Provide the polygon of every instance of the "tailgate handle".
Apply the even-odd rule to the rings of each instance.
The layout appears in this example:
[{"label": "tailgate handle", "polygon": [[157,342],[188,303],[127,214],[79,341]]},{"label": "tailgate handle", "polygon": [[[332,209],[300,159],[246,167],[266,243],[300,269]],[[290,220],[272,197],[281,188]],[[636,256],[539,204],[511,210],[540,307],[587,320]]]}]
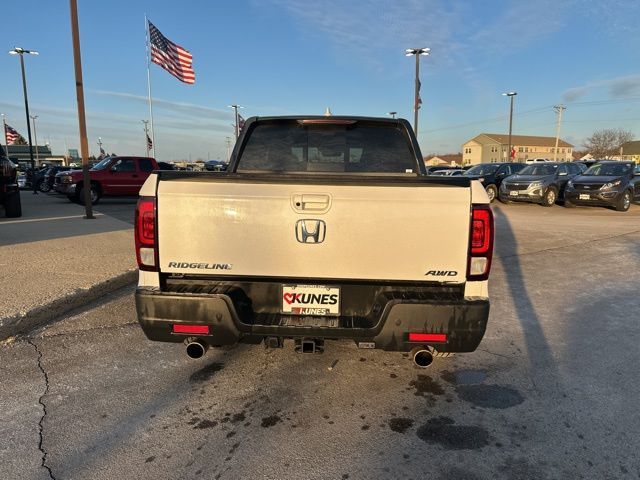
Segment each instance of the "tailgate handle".
[{"label": "tailgate handle", "polygon": [[293,196],[293,202],[295,210],[318,212],[327,210],[330,205],[330,195],[324,194],[298,194]]}]

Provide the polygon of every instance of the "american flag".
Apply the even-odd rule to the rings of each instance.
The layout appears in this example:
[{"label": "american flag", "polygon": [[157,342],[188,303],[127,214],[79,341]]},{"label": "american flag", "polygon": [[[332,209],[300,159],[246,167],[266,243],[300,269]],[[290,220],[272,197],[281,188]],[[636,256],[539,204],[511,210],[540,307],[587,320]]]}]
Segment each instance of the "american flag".
[{"label": "american flag", "polygon": [[195,84],[195,73],[192,67],[192,56],[188,51],[164,37],[160,31],[149,21],[149,33],[150,41],[151,61],[157,64],[183,82],[189,84]]},{"label": "american flag", "polygon": [[20,137],[20,134],[13,128],[7,124],[5,124],[5,134],[6,144],[9,145],[14,145],[16,140]]},{"label": "american flag", "polygon": [[238,115],[238,129],[239,131],[243,129],[245,125],[246,120],[239,114]]},{"label": "american flag", "polygon": [[147,143],[147,149],[151,150],[153,147],[153,143],[151,139],[147,133],[146,137]]}]

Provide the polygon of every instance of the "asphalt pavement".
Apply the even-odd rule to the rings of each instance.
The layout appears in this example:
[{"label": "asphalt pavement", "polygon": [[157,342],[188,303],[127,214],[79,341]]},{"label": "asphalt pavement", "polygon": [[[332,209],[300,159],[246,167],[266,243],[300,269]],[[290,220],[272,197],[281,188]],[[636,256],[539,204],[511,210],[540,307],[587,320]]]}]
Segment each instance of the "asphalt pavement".
[{"label": "asphalt pavement", "polygon": [[492,310],[487,333],[477,352],[439,359],[427,370],[416,369],[404,354],[357,349],[351,342],[330,342],[323,355],[296,355],[290,343],[280,350],[266,350],[261,346],[242,346],[226,350],[210,350],[202,360],[188,360],[181,345],[148,342],[136,324],[132,288],[126,288],[60,319],[58,323],[0,346],[0,381],[3,408],[0,413],[0,478],[112,478],[418,479],[593,479],[640,478],[640,418],[637,413],[640,331],[637,326],[640,244],[640,206],[626,213],[590,208],[545,208],[534,205],[496,205],[497,249],[490,284]]}]

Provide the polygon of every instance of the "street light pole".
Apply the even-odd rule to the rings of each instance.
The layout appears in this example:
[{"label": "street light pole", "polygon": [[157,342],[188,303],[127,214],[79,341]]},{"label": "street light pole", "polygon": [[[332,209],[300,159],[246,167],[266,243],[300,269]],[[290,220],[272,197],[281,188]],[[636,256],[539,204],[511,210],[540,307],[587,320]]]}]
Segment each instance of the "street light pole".
[{"label": "street light pole", "polygon": [[[553,160],[556,161],[557,157],[558,148],[560,132],[562,117],[563,111],[567,108],[563,105],[554,105],[554,109],[557,115],[557,124],[555,144],[554,152],[554,156]],[[565,157],[563,161],[566,161],[566,157]]]},{"label": "street light pole", "polygon": [[387,114],[391,116],[394,120],[396,117],[397,112],[393,111],[391,112],[387,112]]},{"label": "street light pole", "polygon": [[36,120],[38,117],[38,115],[34,115],[36,116],[31,116],[32,122],[33,120],[34,139],[35,143],[36,161],[39,165],[38,139],[37,141],[37,137]]},{"label": "street light pole", "polygon": [[513,110],[513,106],[514,98],[517,94],[517,92],[506,92],[501,95],[510,97],[510,108],[509,123],[508,148],[508,152],[507,154],[509,159],[511,157],[512,141],[512,126]]},{"label": "street light pole", "polygon": [[422,102],[420,96],[420,86],[421,86],[419,78],[419,59],[421,55],[428,56],[430,53],[430,48],[414,48],[410,49],[405,49],[405,56],[416,56],[415,73],[414,104],[414,130],[417,140],[418,134],[418,111]]},{"label": "street light pole", "polygon": [[31,167],[35,170],[35,162],[33,156],[32,142],[31,133],[29,109],[28,100],[27,90],[25,69],[23,55],[25,54],[38,55],[39,53],[35,51],[26,50],[20,47],[14,47],[14,49],[7,52],[12,55],[20,55],[20,60],[22,77],[23,89],[23,93],[25,105],[25,111],[26,115],[28,136]]}]

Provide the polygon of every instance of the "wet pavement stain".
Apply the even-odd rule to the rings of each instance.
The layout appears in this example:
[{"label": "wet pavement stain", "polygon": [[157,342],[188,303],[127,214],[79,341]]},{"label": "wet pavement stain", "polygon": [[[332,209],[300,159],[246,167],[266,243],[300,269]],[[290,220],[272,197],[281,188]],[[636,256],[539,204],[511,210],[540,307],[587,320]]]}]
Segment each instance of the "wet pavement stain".
[{"label": "wet pavement stain", "polygon": [[280,417],[279,416],[274,414],[268,417],[263,418],[261,424],[262,428],[268,428],[273,426],[282,421]]},{"label": "wet pavement stain", "polygon": [[414,420],[407,418],[393,418],[389,420],[389,426],[392,431],[400,433],[405,433],[405,431],[413,426]]},{"label": "wet pavement stain", "polygon": [[194,426],[194,429],[205,429],[212,428],[218,425],[218,422],[214,420],[203,420],[198,423],[198,424]]},{"label": "wet pavement stain", "polygon": [[524,398],[519,391],[513,388],[497,385],[463,385],[456,387],[456,392],[460,398],[478,407],[497,409],[504,409],[516,406],[524,401]]},{"label": "wet pavement stain", "polygon": [[486,372],[482,370],[467,369],[463,369],[452,372],[448,371],[443,371],[440,376],[446,382],[455,385],[463,385],[478,384],[483,382],[487,376]]},{"label": "wet pavement stain", "polygon": [[423,425],[417,429],[416,434],[423,441],[430,444],[437,444],[448,450],[473,450],[483,448],[489,444],[489,433],[483,428],[475,426],[465,425],[456,425],[454,420],[448,417],[441,416],[441,417],[430,419]]},{"label": "wet pavement stain", "polygon": [[415,389],[415,396],[425,396],[425,394],[440,395],[444,395],[444,390],[440,384],[427,375],[417,375],[417,378],[408,384]]},{"label": "wet pavement stain", "polygon": [[224,366],[224,364],[216,362],[214,362],[193,373],[190,377],[190,382],[196,382],[196,383],[208,381],[214,376],[216,372],[220,371]]}]

